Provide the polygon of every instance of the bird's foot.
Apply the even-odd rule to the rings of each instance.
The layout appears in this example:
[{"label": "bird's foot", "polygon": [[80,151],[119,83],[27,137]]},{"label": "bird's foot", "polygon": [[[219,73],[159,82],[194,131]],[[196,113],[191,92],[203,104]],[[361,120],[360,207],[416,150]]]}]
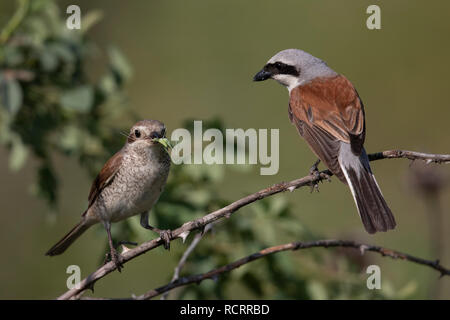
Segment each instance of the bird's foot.
[{"label": "bird's foot", "polygon": [[318,182],[322,180],[320,170],[319,172],[318,166],[321,161],[319,158],[310,168],[309,173],[312,176],[314,176],[314,179],[311,183],[311,193],[315,191],[319,192],[319,187]]},{"label": "bird's foot", "polygon": [[162,239],[164,244],[163,244],[165,249],[168,250],[170,250],[170,242],[172,237],[172,233],[171,230],[167,229],[169,230],[159,230],[159,234],[161,239]]},{"label": "bird's foot", "polygon": [[320,173],[320,177],[321,181],[326,180],[329,182],[331,182],[331,176],[326,172],[330,172],[328,170]]},{"label": "bird's foot", "polygon": [[321,161],[322,160],[318,159],[314,163],[310,168],[309,173],[311,175],[313,175],[317,177],[319,174],[318,166]]},{"label": "bird's foot", "polygon": [[136,242],[129,241],[125,240],[121,240],[123,241],[119,241],[115,247],[117,249],[119,246],[124,245],[129,245],[136,246],[139,244]]},{"label": "bird's foot", "polygon": [[147,223],[144,223],[143,226],[145,228],[153,231],[159,234],[160,237],[163,242],[164,247],[166,250],[170,250],[170,242],[172,238],[172,234],[171,230],[161,230],[155,227],[151,226]]},{"label": "bird's foot", "polygon": [[104,264],[105,264],[109,261],[113,261],[118,271],[121,272],[121,269],[124,267],[122,262],[122,258],[120,254],[118,253],[116,249],[111,249],[110,253],[108,253],[106,254]]},{"label": "bird's foot", "polygon": [[115,250],[111,253],[112,257],[112,260],[116,267],[119,272],[121,272],[121,270],[123,267],[122,258],[120,254]]},{"label": "bird's foot", "polygon": [[310,193],[313,193],[315,191],[319,192],[319,189],[318,180],[314,180],[316,181],[311,182],[310,189]]}]

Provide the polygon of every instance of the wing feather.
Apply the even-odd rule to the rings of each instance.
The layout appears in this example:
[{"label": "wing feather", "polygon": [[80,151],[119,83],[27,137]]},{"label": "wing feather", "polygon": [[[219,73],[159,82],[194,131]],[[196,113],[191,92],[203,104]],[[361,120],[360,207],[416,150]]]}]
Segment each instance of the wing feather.
[{"label": "wing feather", "polygon": [[365,136],[364,109],[357,92],[349,81],[344,76],[337,76],[332,78],[320,78],[298,87],[291,91],[289,107],[289,117],[312,150],[341,181],[346,182],[345,176],[342,172],[338,162],[338,156],[341,141],[351,144],[352,151],[357,155],[361,154]]},{"label": "wing feather", "polygon": [[88,198],[88,208],[93,204],[103,189],[112,182],[120,168],[122,162],[123,156],[123,150],[120,150],[115,154],[107,161],[94,181],[91,187],[90,192]]}]

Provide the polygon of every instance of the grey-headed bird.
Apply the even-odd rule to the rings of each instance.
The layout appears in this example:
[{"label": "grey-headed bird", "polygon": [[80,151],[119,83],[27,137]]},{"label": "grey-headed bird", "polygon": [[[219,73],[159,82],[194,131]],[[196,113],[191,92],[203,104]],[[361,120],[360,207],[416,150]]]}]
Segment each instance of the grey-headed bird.
[{"label": "grey-headed bird", "polygon": [[[365,138],[365,117],[363,104],[356,90],[350,81],[330,68],[324,61],[298,49],[286,49],[274,55],[254,77],[254,81],[263,81],[269,79],[273,79],[288,88],[290,96],[288,112],[290,120],[315,154],[329,169],[341,181],[349,186],[364,226],[368,233],[372,233],[394,229],[396,225],[394,217],[383,196],[370,167],[368,157],[363,146]],[[318,161],[315,165],[316,173]]]}]

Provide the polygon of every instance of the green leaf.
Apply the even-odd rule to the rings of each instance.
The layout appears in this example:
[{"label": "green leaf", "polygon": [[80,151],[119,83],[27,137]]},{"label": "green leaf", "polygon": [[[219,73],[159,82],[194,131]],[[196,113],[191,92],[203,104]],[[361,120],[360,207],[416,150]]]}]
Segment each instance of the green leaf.
[{"label": "green leaf", "polygon": [[201,207],[205,206],[209,203],[211,202],[211,194],[209,190],[205,189],[194,189],[191,187],[189,188],[184,188],[184,190],[180,190],[180,194],[181,198],[190,200],[189,201],[189,202],[197,207]]},{"label": "green leaf", "polygon": [[4,53],[5,64],[11,67],[14,67],[20,65],[24,60],[24,55],[22,51],[17,47],[13,46],[5,46],[7,47],[4,47],[3,55]]},{"label": "green leaf", "polygon": [[62,107],[68,110],[73,110],[81,112],[88,112],[91,108],[93,104],[94,98],[94,93],[92,87],[85,85],[86,86],[81,86],[77,88],[66,91],[60,98],[60,103]]},{"label": "green leaf", "polygon": [[69,125],[62,129],[64,130],[57,136],[59,136],[58,143],[59,147],[65,152],[69,153],[71,152],[78,151],[80,147],[81,133],[81,131],[75,126]]},{"label": "green leaf", "polygon": [[43,71],[47,72],[51,72],[55,71],[58,66],[58,58],[56,54],[52,51],[49,49],[44,49],[41,53],[39,57],[40,64]]},{"label": "green leaf", "polygon": [[93,10],[83,15],[81,22],[82,27],[80,31],[83,33],[87,33],[87,31],[88,31],[103,18],[103,13],[99,10]]},{"label": "green leaf", "polygon": [[2,105],[8,110],[10,114],[15,115],[19,110],[22,105],[23,100],[23,96],[22,89],[18,81],[14,79],[9,79],[4,76],[4,74],[0,73],[0,100]]},{"label": "green leaf", "polygon": [[58,42],[50,44],[48,50],[53,53],[56,59],[60,59],[65,63],[72,63],[74,62],[76,58],[74,53],[68,46],[68,45]]},{"label": "green leaf", "polygon": [[13,140],[12,147],[9,159],[9,166],[11,170],[16,171],[20,170],[22,168],[26,161],[28,153],[28,149],[26,147],[23,143],[19,136],[14,136]]},{"label": "green leaf", "polygon": [[218,165],[212,165],[203,164],[199,165],[185,165],[181,167],[184,173],[195,181],[199,181],[203,179],[207,179],[209,181],[218,183],[223,180],[224,174],[224,166]]},{"label": "green leaf", "polygon": [[111,67],[114,73],[119,76],[121,81],[125,81],[132,77],[132,69],[124,55],[116,48],[115,47],[111,47],[108,52],[110,61]]},{"label": "green leaf", "polygon": [[417,290],[418,285],[417,284],[415,281],[410,281],[402,288],[397,292],[397,298],[400,299],[406,299],[411,297]]},{"label": "green leaf", "polygon": [[43,19],[37,16],[32,16],[24,22],[24,27],[33,43],[37,44],[41,44],[47,39],[49,35],[49,31],[47,25]]},{"label": "green leaf", "polygon": [[307,286],[307,290],[311,296],[312,300],[326,300],[328,297],[327,290],[325,286],[321,283],[316,281],[310,281]]},{"label": "green leaf", "polygon": [[37,11],[41,9],[47,5],[49,1],[47,0],[34,0],[30,2],[30,6],[31,4],[30,11],[33,11],[31,12]]},{"label": "green leaf", "polygon": [[98,85],[100,90],[106,95],[109,95],[115,92],[118,88],[114,77],[113,74],[109,73],[109,74],[104,75],[100,80]]}]

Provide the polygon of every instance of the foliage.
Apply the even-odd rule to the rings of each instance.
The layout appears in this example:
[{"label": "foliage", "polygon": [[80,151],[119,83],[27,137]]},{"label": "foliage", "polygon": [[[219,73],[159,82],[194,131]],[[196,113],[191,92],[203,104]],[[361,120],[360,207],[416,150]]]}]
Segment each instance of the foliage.
[{"label": "foliage", "polygon": [[[52,157],[57,153],[78,159],[81,165],[86,168],[91,175],[95,174],[108,156],[119,148],[118,129],[113,127],[114,120],[123,115],[124,105],[123,87],[131,75],[131,70],[126,61],[117,49],[111,48],[108,52],[109,59],[100,75],[95,77],[87,71],[100,59],[96,45],[89,41],[86,32],[102,16],[97,12],[91,12],[84,16],[81,30],[70,30],[64,27],[65,21],[60,15],[57,6],[51,1],[19,1],[19,8],[16,14],[1,33],[0,62],[0,143],[10,150],[10,167],[14,170],[21,169],[31,154],[38,162],[37,180],[33,190],[37,195],[44,198],[52,208],[57,204],[58,179],[53,166]],[[17,29],[5,31],[13,27]]]},{"label": "foliage", "polygon": [[[97,11],[84,15],[83,30],[69,31],[52,0],[20,0],[17,12],[0,34],[0,143],[10,151],[10,166],[12,170],[20,170],[31,155],[37,161],[35,194],[47,201],[52,209],[58,202],[58,179],[51,158],[57,153],[77,160],[93,177],[107,158],[121,147],[124,139],[117,139],[119,131],[126,129],[116,126],[124,120],[126,103],[123,88],[132,75],[130,67],[117,48],[109,48],[108,62],[96,76],[87,71],[95,60],[99,60],[98,49],[88,38],[87,31],[101,16]],[[203,282],[201,286],[188,286],[177,291],[177,297],[189,299],[233,298],[232,290],[243,287],[252,298],[288,298],[305,299],[406,297],[414,288],[410,286],[397,293],[383,290],[384,296],[365,287],[365,274],[359,274],[362,263],[343,252],[331,251],[314,251],[298,254],[290,252],[278,254],[244,266],[215,280]],[[293,209],[281,194],[257,202],[243,209],[237,215],[216,224],[211,232],[205,236],[189,259],[181,275],[199,273],[225,264],[266,247],[290,241],[319,238],[300,222]],[[232,201],[223,197],[220,191],[227,170],[238,170],[243,175],[250,174],[245,167],[237,166],[226,170],[224,166],[192,165],[173,166],[167,186],[151,215],[152,223],[160,228],[175,228],[191,220],[228,204]],[[116,239],[146,239],[149,232],[140,226],[136,219],[130,219],[113,227]],[[203,125],[221,129],[225,127],[218,118]],[[192,121],[187,121],[183,126],[191,129]]]}]

